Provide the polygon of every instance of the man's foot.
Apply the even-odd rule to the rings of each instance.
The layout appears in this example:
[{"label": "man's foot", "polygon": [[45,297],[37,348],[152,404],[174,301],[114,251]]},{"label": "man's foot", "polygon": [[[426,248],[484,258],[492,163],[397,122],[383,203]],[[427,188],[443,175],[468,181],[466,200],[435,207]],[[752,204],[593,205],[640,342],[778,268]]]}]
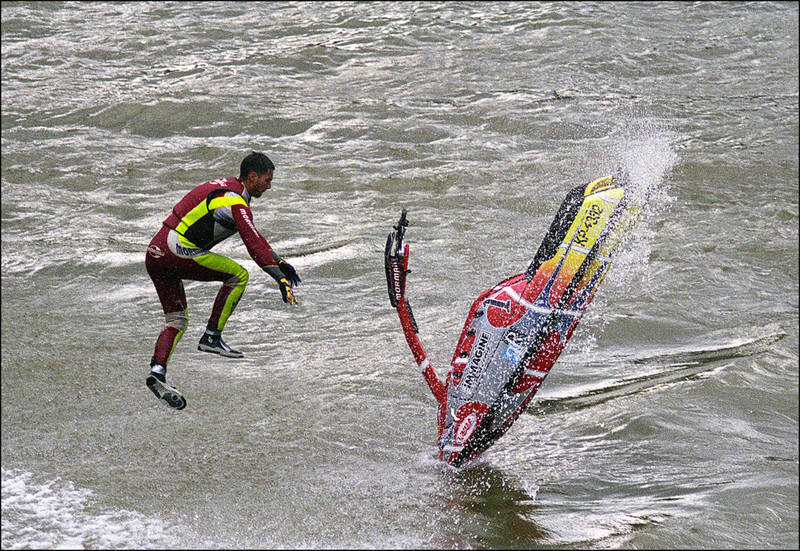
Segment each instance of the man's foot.
[{"label": "man's foot", "polygon": [[241,358],[244,356],[242,352],[231,348],[222,340],[221,335],[212,336],[207,333],[205,333],[200,340],[198,346],[198,350],[217,354],[231,358]]},{"label": "man's foot", "polygon": [[160,400],[168,406],[178,410],[186,408],[186,401],[179,391],[166,383],[164,373],[157,371],[151,371],[146,380],[146,385],[156,396]]}]

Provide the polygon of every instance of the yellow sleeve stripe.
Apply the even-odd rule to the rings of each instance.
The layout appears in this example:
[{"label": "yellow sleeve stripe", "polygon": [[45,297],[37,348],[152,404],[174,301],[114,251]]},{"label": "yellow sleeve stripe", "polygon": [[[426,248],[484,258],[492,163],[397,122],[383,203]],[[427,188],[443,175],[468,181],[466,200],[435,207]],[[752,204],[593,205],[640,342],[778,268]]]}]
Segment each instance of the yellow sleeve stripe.
[{"label": "yellow sleeve stripe", "polygon": [[209,211],[221,207],[231,206],[237,204],[241,204],[247,206],[247,204],[243,198],[239,197],[229,197],[223,196],[211,200],[208,204]]}]

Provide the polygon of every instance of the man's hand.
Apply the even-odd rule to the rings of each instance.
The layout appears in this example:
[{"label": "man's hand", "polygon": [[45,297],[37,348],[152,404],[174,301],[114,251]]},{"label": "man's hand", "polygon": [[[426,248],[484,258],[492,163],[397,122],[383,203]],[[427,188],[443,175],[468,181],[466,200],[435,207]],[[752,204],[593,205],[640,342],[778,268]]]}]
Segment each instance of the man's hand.
[{"label": "man's hand", "polygon": [[281,278],[278,282],[284,303],[288,303],[294,305],[298,304],[297,300],[293,292],[292,286],[286,278]]},{"label": "man's hand", "polygon": [[291,282],[286,278],[281,270],[275,265],[263,267],[263,270],[269,274],[277,283],[281,292],[283,301],[290,304],[295,305],[299,303],[294,295]]},{"label": "man's hand", "polygon": [[291,264],[282,259],[278,261],[278,266],[281,271],[288,281],[294,286],[298,285],[301,281],[301,280],[296,271]]}]

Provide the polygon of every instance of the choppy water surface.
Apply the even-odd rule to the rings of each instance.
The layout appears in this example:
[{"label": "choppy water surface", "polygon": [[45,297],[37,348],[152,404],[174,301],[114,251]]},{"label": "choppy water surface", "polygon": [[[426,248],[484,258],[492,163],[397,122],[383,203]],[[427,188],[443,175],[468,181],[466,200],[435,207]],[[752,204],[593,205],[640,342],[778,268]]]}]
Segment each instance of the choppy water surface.
[{"label": "choppy water surface", "polygon": [[[449,3],[4,3],[2,10],[2,547],[369,547],[796,548],[798,543],[798,12],[797,3]],[[457,473],[443,468],[435,458],[435,405],[413,363],[386,295],[381,256],[385,237],[403,206],[409,211],[412,254],[409,296],[430,355],[441,369],[447,365],[470,302],[485,288],[526,267],[567,190],[624,165],[639,184],[656,189],[653,203],[528,412],[476,465]],[[170,379],[187,395],[188,409],[173,413],[157,402],[143,384],[163,315],[143,264],[145,247],[174,202],[196,183],[235,173],[249,150],[264,150],[277,164],[274,188],[253,204],[256,224],[301,273],[300,307],[289,308],[235,237],[216,248],[251,269],[250,285],[226,330],[227,340],[247,354],[243,361],[222,360],[196,351],[217,285],[188,283],[190,326],[170,361]]]}]

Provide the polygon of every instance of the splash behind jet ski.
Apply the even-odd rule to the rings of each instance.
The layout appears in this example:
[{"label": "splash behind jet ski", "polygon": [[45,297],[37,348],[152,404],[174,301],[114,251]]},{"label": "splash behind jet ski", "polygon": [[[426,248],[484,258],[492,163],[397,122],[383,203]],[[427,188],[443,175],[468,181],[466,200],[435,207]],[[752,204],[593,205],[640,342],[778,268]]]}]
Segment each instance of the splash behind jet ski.
[{"label": "splash behind jet ski", "polygon": [[461,467],[478,456],[500,438],[526,408],[566,345],[607,271],[613,258],[642,211],[643,203],[635,201],[626,176],[617,173],[574,188],[566,196],[532,262],[525,271],[505,279],[482,293],[471,306],[444,382],[437,375],[418,337],[418,330],[406,293],[410,249],[404,238],[408,223],[405,209],[387,239],[385,251],[385,266],[390,302],[396,308],[406,339],[423,376],[439,405],[437,441],[441,460],[454,467]]}]

